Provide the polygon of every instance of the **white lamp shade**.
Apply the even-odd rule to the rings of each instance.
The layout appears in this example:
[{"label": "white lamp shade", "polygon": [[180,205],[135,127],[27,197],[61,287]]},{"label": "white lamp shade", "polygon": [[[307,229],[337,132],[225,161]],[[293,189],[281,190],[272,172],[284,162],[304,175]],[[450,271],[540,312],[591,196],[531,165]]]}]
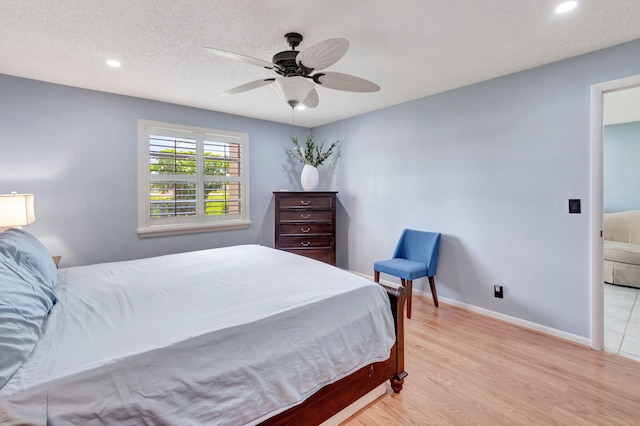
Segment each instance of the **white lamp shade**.
[{"label": "white lamp shade", "polygon": [[34,194],[19,194],[15,193],[0,195],[0,227],[7,227],[28,225],[35,221]]},{"label": "white lamp shade", "polygon": [[289,104],[292,108],[304,102],[308,95],[315,87],[314,83],[303,77],[295,76],[297,77],[282,77],[276,78],[276,82],[273,86],[283,100]]}]

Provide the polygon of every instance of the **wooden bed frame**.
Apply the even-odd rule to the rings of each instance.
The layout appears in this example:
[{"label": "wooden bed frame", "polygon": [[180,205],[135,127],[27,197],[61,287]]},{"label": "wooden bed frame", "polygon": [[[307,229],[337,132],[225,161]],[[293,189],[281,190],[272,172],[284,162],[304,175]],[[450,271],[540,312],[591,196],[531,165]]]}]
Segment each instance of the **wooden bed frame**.
[{"label": "wooden bed frame", "polygon": [[391,348],[390,356],[386,361],[370,364],[340,380],[324,387],[310,397],[301,404],[291,408],[261,423],[261,425],[278,425],[319,424],[333,416],[386,381],[390,381],[392,389],[397,393],[401,391],[407,374],[404,370],[404,317],[403,313],[406,296],[406,291],[403,287],[393,288],[383,285],[387,291],[389,297],[396,330],[396,344]]}]

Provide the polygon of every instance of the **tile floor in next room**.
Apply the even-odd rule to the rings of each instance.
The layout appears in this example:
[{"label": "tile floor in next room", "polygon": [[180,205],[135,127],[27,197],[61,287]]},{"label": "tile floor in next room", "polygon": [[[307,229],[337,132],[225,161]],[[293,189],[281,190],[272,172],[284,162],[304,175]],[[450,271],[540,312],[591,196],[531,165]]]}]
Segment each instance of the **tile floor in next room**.
[{"label": "tile floor in next room", "polygon": [[636,288],[624,287],[605,283],[604,288],[604,309],[605,351],[613,353],[640,361],[640,290]]}]

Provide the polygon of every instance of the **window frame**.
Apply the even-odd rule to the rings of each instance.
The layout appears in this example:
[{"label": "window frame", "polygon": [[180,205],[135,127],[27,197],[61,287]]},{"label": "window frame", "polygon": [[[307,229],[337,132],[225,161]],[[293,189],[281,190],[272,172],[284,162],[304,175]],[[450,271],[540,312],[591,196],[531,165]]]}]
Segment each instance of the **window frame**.
[{"label": "window frame", "polygon": [[[137,232],[140,238],[150,237],[248,228],[251,224],[250,215],[249,160],[249,134],[142,119],[138,119],[138,194],[138,225]],[[192,216],[153,219],[150,214],[151,202],[151,173],[149,169],[150,159],[150,135],[196,140],[196,173],[191,179],[179,174],[167,176],[169,181],[194,181],[196,185],[196,214]],[[204,175],[204,144],[211,141],[237,143],[240,148],[240,176],[230,180],[240,182],[240,200],[241,210],[240,214],[204,215],[204,183],[215,181],[229,181],[229,177],[223,179]]]}]

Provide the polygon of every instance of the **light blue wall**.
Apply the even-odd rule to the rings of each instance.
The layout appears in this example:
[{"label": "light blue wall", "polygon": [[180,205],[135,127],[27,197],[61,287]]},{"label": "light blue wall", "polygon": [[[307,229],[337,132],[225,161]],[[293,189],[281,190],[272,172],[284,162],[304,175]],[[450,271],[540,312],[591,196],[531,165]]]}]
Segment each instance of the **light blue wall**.
[{"label": "light blue wall", "polygon": [[[577,335],[589,337],[589,201],[590,85],[640,73],[640,40],[631,43],[385,109],[313,129],[315,139],[342,142],[341,153],[330,181],[331,164],[323,167],[325,181],[321,189],[338,189],[338,265],[370,275],[373,261],[389,257],[404,226],[444,233],[437,279],[439,295]],[[0,76],[0,145],[2,156],[0,191],[36,192],[38,221],[28,228],[45,242],[53,253],[64,255],[63,264],[75,265],[251,242],[273,245],[272,190],[294,187],[298,166],[290,163],[286,154],[291,133],[303,137],[304,129],[162,103]],[[142,118],[245,132],[251,137],[251,201],[253,225],[251,229],[139,240],[136,234],[136,119]],[[582,198],[583,215],[568,215],[568,198]],[[496,281],[505,285],[505,299],[493,299],[492,286]],[[425,280],[418,280],[415,287],[426,290]]]},{"label": "light blue wall", "polygon": [[[590,337],[589,179],[590,175],[590,85],[640,73],[640,40],[627,44],[403,104],[313,129],[315,138],[343,140],[342,153],[334,180],[341,204],[340,227],[345,236],[339,241],[342,259],[352,270],[371,275],[374,261],[390,257],[403,227],[443,232],[443,237],[436,283],[441,296],[536,323],[582,337]],[[568,214],[569,198],[581,198],[583,214]],[[493,283],[502,283],[505,287],[504,299],[493,298]],[[429,293],[426,280],[419,279],[414,286]]]},{"label": "light blue wall", "polygon": [[606,213],[640,209],[640,121],[621,124],[604,126],[603,159],[604,191],[604,209]]},{"label": "light blue wall", "polygon": [[[303,136],[307,129],[164,103],[0,75],[0,193],[17,192],[35,193],[37,221],[27,228],[44,242],[52,254],[63,256],[61,265],[68,266],[127,259],[246,243],[260,243],[273,246],[273,212],[272,191],[293,186],[283,168],[286,161],[290,135]],[[249,133],[250,142],[251,225],[249,229],[141,239],[137,236],[136,162],[137,122],[139,118]]]}]

